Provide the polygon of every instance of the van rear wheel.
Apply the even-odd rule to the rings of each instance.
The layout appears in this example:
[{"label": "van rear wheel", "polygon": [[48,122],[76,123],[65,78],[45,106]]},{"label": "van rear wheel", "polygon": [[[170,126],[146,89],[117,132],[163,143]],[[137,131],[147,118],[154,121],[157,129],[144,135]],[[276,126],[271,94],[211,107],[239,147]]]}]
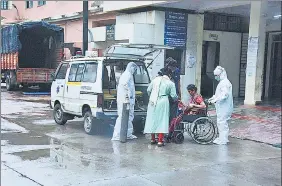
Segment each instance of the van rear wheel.
[{"label": "van rear wheel", "polygon": [[92,115],[91,111],[86,111],[84,115],[84,129],[87,134],[94,134],[94,127],[95,129],[94,124],[93,120],[94,122],[94,117]]},{"label": "van rear wheel", "polygon": [[56,123],[60,125],[63,125],[67,122],[66,115],[63,111],[60,104],[56,104],[54,107],[53,112],[53,116]]}]

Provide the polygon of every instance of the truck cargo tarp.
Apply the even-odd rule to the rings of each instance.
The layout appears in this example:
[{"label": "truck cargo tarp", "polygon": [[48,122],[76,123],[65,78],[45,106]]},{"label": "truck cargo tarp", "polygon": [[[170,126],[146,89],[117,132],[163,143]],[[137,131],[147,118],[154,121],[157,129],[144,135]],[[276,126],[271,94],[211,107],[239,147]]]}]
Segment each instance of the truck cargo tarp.
[{"label": "truck cargo tarp", "polygon": [[58,37],[63,37],[63,32],[60,32],[64,29],[63,28],[56,25],[41,21],[36,21],[38,22],[26,22],[10,25],[3,28],[1,28],[1,50],[0,52],[3,53],[13,53],[19,51],[20,51],[22,46],[20,41],[19,38],[20,33],[24,30],[35,28],[43,28],[57,32],[59,33]]}]

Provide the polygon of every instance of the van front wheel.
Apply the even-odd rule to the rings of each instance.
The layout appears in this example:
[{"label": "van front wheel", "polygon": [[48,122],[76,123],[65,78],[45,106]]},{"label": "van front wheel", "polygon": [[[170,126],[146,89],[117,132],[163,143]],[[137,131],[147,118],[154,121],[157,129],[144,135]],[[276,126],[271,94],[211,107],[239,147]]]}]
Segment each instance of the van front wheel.
[{"label": "van front wheel", "polygon": [[56,123],[60,125],[63,125],[67,122],[66,115],[63,111],[60,104],[56,104],[54,107],[53,112],[53,116]]},{"label": "van front wheel", "polygon": [[94,122],[94,117],[92,115],[91,111],[86,111],[86,113],[84,115],[84,129],[87,134],[93,134],[94,132],[94,125],[93,120]]}]

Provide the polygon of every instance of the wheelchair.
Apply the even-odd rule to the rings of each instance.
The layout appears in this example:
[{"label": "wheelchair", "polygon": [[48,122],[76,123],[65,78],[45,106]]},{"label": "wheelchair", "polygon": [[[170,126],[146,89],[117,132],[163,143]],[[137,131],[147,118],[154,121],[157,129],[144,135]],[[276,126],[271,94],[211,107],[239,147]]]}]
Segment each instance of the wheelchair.
[{"label": "wheelchair", "polygon": [[176,142],[174,143],[179,144],[183,143],[184,139],[184,132],[187,132],[195,142],[199,144],[203,144],[203,145],[212,143],[217,136],[218,134],[218,130],[216,124],[210,118],[208,114],[208,107],[209,105],[206,99],[205,101],[206,107],[202,114],[195,115],[189,114],[185,114],[184,110],[182,108],[183,108],[183,103],[179,102],[178,106],[182,109],[182,113],[180,115],[173,119],[170,125],[170,129],[169,131],[170,133],[167,139],[169,141]]}]

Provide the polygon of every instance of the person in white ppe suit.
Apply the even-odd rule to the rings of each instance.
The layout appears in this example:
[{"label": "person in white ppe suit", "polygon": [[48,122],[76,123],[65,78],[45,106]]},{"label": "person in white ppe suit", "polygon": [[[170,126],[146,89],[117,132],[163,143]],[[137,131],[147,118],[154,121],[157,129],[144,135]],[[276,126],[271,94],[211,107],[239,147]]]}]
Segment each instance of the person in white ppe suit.
[{"label": "person in white ppe suit", "polygon": [[128,103],[129,105],[129,114],[128,127],[127,138],[130,139],[138,138],[132,134],[133,132],[133,126],[132,122],[134,118],[134,114],[135,96],[135,89],[134,80],[133,76],[137,69],[137,65],[135,63],[131,62],[127,65],[126,69],[120,77],[117,89],[117,105],[118,117],[115,124],[114,131],[112,139],[113,141],[120,140],[121,119],[122,115],[122,111],[123,103]]},{"label": "person in white ppe suit", "polygon": [[217,124],[219,135],[219,137],[214,140],[213,143],[221,145],[225,145],[229,142],[228,138],[229,132],[228,120],[230,119],[233,111],[233,103],[232,86],[231,82],[227,79],[227,74],[224,68],[220,66],[217,66],[214,71],[215,79],[220,82],[217,86],[216,91],[214,96],[207,101],[211,103],[215,104],[217,116]]}]

